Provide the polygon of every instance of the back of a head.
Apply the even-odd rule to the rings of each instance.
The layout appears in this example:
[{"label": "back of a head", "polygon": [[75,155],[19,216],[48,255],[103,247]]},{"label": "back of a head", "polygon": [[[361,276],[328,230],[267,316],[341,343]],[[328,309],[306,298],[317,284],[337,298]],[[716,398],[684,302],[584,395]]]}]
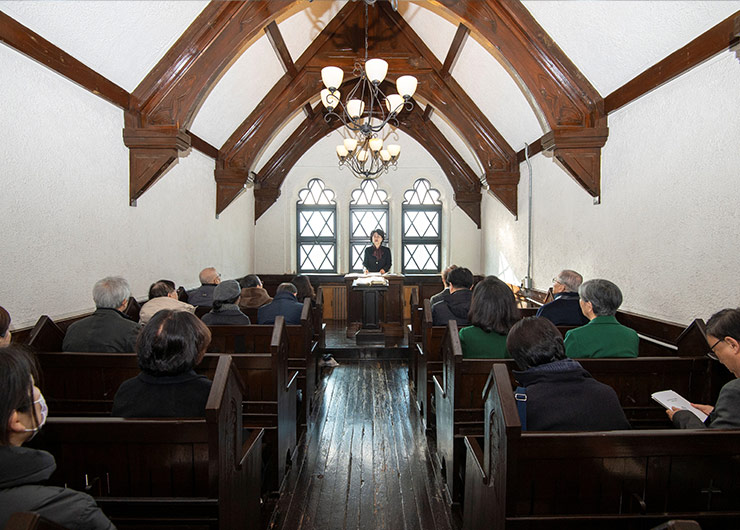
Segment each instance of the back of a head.
[{"label": "back of a head", "polygon": [[216,284],[218,279],[220,279],[220,275],[215,268],[209,267],[202,270],[199,275],[199,280],[202,285],[212,284]]},{"label": "back of a head", "polygon": [[506,335],[511,327],[520,318],[513,293],[507,284],[494,276],[488,276],[481,281],[477,283],[473,293],[469,314],[470,323],[489,333],[493,331],[502,335]]},{"label": "back of a head", "polygon": [[149,291],[148,295],[150,300],[154,298],[161,297],[166,297],[176,290],[174,282],[167,280],[159,280],[151,285]]},{"label": "back of a head", "polygon": [[471,271],[464,267],[457,267],[449,272],[447,279],[448,284],[456,288],[462,288],[469,289],[473,283],[473,275]]},{"label": "back of a head", "polygon": [[706,324],[706,334],[711,335],[719,339],[723,339],[726,337],[730,337],[740,342],[740,308],[726,308],[712,315],[708,320]]},{"label": "back of a head", "polygon": [[302,275],[295,275],[291,281],[292,284],[296,286],[297,292],[297,300],[302,301],[307,297],[313,299],[315,298],[315,292],[310,282],[308,276]]},{"label": "back of a head", "polygon": [[279,285],[276,290],[276,294],[279,294],[283,292],[287,292],[292,294],[295,295],[297,294],[297,290],[296,286],[292,283],[288,282],[284,282]]},{"label": "back of a head", "polygon": [[0,423],[0,445],[9,445],[9,420],[14,411],[25,412],[32,410],[33,406],[33,386],[32,381],[39,381],[35,362],[31,354],[22,348],[15,346],[10,346],[5,348],[0,348]]},{"label": "back of a head", "polygon": [[211,340],[211,332],[203,322],[190,312],[184,311],[163,310],[156,313],[145,326],[139,336],[136,347],[140,369],[147,373],[159,376],[180,374],[189,371],[200,362]]},{"label": "back of a head", "polygon": [[120,307],[130,296],[130,287],[127,281],[121,277],[111,276],[100,280],[93,286],[93,299],[97,308],[104,308],[115,309]]},{"label": "back of a head", "polygon": [[591,302],[593,311],[596,316],[614,316],[621,304],[623,299],[621,291],[618,286],[608,280],[602,279],[595,279],[584,282],[581,286],[578,291],[580,298],[585,302]]},{"label": "back of a head", "polygon": [[443,271],[442,274],[443,283],[448,284],[449,282],[449,273],[453,270],[458,268],[457,265],[452,264]]},{"label": "back of a head", "polygon": [[580,274],[575,271],[566,269],[560,272],[556,279],[557,279],[558,283],[562,284],[568,292],[577,292],[583,282],[583,278],[581,274]]},{"label": "back of a head", "polygon": [[239,280],[241,288],[248,288],[261,287],[262,283],[259,277],[255,274],[250,274]]},{"label": "back of a head", "polygon": [[521,320],[512,327],[507,337],[507,349],[509,353],[516,362],[519,369],[524,370],[566,358],[562,335],[551,321],[542,317],[529,317]]},{"label": "back of a head", "polygon": [[11,323],[11,319],[10,315],[7,310],[0,306],[0,337],[5,337]]}]

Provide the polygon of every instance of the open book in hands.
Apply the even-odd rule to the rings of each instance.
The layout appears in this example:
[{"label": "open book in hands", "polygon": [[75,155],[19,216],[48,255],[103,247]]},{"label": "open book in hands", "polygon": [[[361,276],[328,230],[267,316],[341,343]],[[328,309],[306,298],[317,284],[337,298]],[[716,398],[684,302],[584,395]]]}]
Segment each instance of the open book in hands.
[{"label": "open book in hands", "polygon": [[652,399],[659,403],[667,409],[671,409],[674,407],[692,412],[693,414],[697,416],[702,423],[707,419],[707,415],[698,409],[692,406],[690,402],[677,393],[671,390],[666,390],[664,391],[656,392],[651,395]]}]

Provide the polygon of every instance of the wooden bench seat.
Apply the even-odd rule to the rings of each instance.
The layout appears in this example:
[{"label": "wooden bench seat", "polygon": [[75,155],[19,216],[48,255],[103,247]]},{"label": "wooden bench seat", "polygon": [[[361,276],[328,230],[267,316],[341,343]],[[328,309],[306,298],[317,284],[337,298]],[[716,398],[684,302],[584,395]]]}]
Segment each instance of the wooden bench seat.
[{"label": "wooden bench seat", "polygon": [[466,454],[464,528],[468,530],[487,529],[621,528],[647,529],[670,519],[694,519],[705,529],[735,527],[740,517],[740,430],[697,430],[660,429],[595,432],[522,432],[507,366],[500,364],[493,367],[491,379],[485,390],[486,400],[483,438],[465,436]]},{"label": "wooden bench seat", "polygon": [[204,419],[151,419],[143,420],[100,417],[50,417],[45,427],[29,446],[52,452],[58,464],[50,482],[90,493],[119,529],[163,527],[170,528],[260,528],[260,502],[262,429],[254,429],[243,439],[241,407],[243,384],[231,356],[221,356],[218,361]]}]

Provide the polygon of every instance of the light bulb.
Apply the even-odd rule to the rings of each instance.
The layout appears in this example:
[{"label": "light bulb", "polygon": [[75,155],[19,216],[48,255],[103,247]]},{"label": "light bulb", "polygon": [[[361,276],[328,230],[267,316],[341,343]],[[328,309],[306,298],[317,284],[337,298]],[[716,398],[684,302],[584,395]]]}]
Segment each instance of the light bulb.
[{"label": "light bulb", "polygon": [[409,75],[405,75],[398,78],[396,82],[396,85],[398,92],[404,99],[412,97],[417,87],[417,79],[413,76]]},{"label": "light bulb", "polygon": [[345,138],[343,142],[344,146],[348,152],[353,152],[357,146],[358,141],[356,140],[358,139],[350,138]]},{"label": "light bulb", "polygon": [[327,89],[336,89],[340,87],[342,83],[343,77],[343,72],[340,68],[333,66],[329,66],[322,68],[321,73],[322,81]]},{"label": "light bulb", "polygon": [[374,85],[380,84],[384,79],[387,73],[388,67],[388,63],[382,59],[375,58],[367,61],[365,65],[365,69],[367,77]]},{"label": "light bulb", "polygon": [[347,104],[347,112],[351,118],[359,118],[363,114],[364,110],[365,103],[361,100],[357,99],[350,99]]}]

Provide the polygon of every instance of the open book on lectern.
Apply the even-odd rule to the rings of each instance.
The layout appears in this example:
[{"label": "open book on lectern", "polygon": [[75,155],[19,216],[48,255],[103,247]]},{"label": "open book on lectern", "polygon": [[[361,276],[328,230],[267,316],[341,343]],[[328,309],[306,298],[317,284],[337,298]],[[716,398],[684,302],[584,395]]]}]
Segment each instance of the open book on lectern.
[{"label": "open book on lectern", "polygon": [[698,409],[692,406],[691,403],[679,394],[671,390],[666,390],[664,391],[656,392],[651,395],[652,399],[659,403],[667,409],[670,409],[674,407],[692,412],[695,415],[703,422],[707,419],[707,415]]}]

